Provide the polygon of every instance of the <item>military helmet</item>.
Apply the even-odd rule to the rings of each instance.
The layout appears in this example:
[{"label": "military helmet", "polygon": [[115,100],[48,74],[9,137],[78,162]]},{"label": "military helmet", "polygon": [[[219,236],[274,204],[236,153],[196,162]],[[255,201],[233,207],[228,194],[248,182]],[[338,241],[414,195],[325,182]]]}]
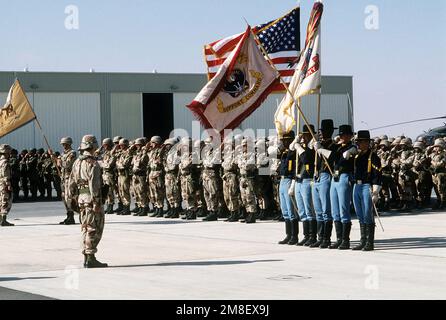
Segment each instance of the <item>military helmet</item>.
[{"label": "military helmet", "polygon": [[379,145],[380,146],[390,147],[390,142],[387,140],[382,140]]},{"label": "military helmet", "polygon": [[113,145],[113,142],[111,138],[105,138],[104,140],[103,138],[102,145],[106,145],[111,146]]},{"label": "military helmet", "polygon": [[426,141],[425,137],[421,136],[419,136],[416,141],[425,143]]},{"label": "military helmet", "polygon": [[169,138],[168,140],[167,138],[164,142],[165,145],[170,145],[172,146],[176,144],[177,143],[176,138]]},{"label": "military helmet", "polygon": [[0,147],[0,154],[3,154],[10,153],[12,149],[8,144],[1,144]]},{"label": "military helmet", "polygon": [[393,140],[392,145],[396,145],[400,144],[401,140],[402,140],[401,137],[397,137]]},{"label": "military helmet", "polygon": [[445,141],[444,143],[443,139],[439,138],[437,139],[436,139],[434,143],[434,147],[438,147],[445,148]]},{"label": "military helmet", "polygon": [[405,145],[409,147],[412,145],[412,142],[410,138],[405,138],[401,139],[401,140],[399,144],[401,145]]},{"label": "military helmet", "polygon": [[113,139],[113,143],[118,144],[119,144],[120,140],[124,137],[119,136],[115,136]]},{"label": "military helmet", "polygon": [[158,144],[162,144],[162,138],[159,136],[153,136],[150,141],[150,142]]},{"label": "military helmet", "polygon": [[98,146],[96,137],[93,135],[84,135],[81,141],[80,150],[84,150],[91,149],[91,148],[96,149]]},{"label": "military helmet", "polygon": [[386,135],[381,135],[379,138],[382,140],[388,140],[388,136]]},{"label": "military helmet", "polygon": [[204,141],[205,144],[212,144],[213,138],[211,137],[207,137]]},{"label": "military helmet", "polygon": [[65,137],[61,138],[60,143],[61,144],[67,144],[72,145],[73,141],[71,137],[67,136],[69,137]]},{"label": "military helmet", "polygon": [[129,146],[129,144],[130,144],[128,139],[125,138],[121,138],[119,141],[119,145],[122,145]]},{"label": "military helmet", "polygon": [[145,145],[146,143],[145,139],[143,138],[137,138],[134,142],[135,145]]},{"label": "military helmet", "polygon": [[415,148],[413,149],[418,148],[423,149],[424,147],[424,143],[419,141],[416,141],[413,146]]},{"label": "military helmet", "polygon": [[261,138],[257,139],[257,140],[255,144],[257,148],[265,146],[266,142],[266,139],[264,138]]},{"label": "military helmet", "polygon": [[183,145],[189,145],[192,141],[193,140],[189,137],[182,137],[180,143]]}]

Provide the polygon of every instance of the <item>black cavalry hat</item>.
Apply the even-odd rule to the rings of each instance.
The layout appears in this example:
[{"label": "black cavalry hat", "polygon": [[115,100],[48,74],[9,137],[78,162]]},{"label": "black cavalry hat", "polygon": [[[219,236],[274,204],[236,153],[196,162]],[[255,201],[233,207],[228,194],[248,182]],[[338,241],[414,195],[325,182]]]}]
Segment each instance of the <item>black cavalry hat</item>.
[{"label": "black cavalry hat", "polygon": [[[312,133],[315,133],[315,130],[313,125],[311,124],[310,123],[309,127],[306,125],[303,125],[303,128],[302,133],[304,134],[314,132]],[[310,132],[309,128],[311,129],[311,132]]]},{"label": "black cavalry hat", "polygon": [[355,140],[357,141],[362,140],[371,140],[370,136],[370,132],[367,130],[361,130],[357,132],[357,136]]},{"label": "black cavalry hat", "polygon": [[295,132],[292,130],[287,133],[283,134],[282,139],[294,139],[295,137]]},{"label": "black cavalry hat", "polygon": [[347,134],[348,135],[352,135],[354,134],[350,125],[341,125],[339,128],[339,135]]}]

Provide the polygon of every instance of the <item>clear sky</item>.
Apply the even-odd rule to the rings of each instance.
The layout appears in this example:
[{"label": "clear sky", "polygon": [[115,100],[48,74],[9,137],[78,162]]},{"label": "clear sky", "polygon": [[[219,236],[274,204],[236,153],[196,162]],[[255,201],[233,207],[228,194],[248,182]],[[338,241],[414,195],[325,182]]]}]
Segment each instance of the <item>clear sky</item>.
[{"label": "clear sky", "polygon": [[[297,5],[297,1],[279,0],[193,0],[189,1],[171,0],[160,1],[144,0],[70,0],[10,1],[0,0],[0,25],[2,44],[0,51],[0,71],[22,71],[27,65],[30,71],[89,71],[92,67],[97,72],[148,72],[203,73],[205,69],[202,51],[203,44],[245,30],[244,17],[253,25],[266,22],[282,15]],[[446,0],[419,1],[404,0],[326,0],[322,22],[322,70],[324,75],[352,75],[354,88],[354,113],[356,130],[371,128],[387,124],[422,118],[446,115]],[[412,137],[429,128],[442,125],[442,121],[429,121],[416,124],[401,126],[371,132],[375,134],[387,133],[395,135],[404,133]],[[79,29],[69,30],[65,27],[67,15],[64,10],[70,5],[75,5],[79,10]],[[301,0],[301,44],[305,37],[305,31],[313,0]],[[378,19],[370,20],[372,12],[365,10],[370,4],[379,11]],[[366,28],[366,23],[378,22],[377,29]]]}]

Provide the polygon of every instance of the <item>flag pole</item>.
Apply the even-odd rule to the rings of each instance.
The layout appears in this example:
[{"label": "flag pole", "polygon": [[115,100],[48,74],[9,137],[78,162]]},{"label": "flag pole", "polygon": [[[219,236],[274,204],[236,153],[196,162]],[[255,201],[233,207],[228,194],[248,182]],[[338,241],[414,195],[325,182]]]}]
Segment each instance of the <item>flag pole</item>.
[{"label": "flag pole", "polygon": [[[33,106],[31,104],[18,79],[17,80],[17,81],[23,92],[26,100],[31,107],[34,114],[34,119],[43,137],[48,150],[52,150],[50,146],[47,138],[45,134],[44,133],[36,114],[35,114]],[[53,156],[53,154],[51,154],[51,158],[53,162],[53,165],[55,165],[57,171],[59,176],[61,176],[61,173],[59,168],[57,165]]]},{"label": "flag pole", "polygon": [[[256,40],[257,43],[261,49],[261,50],[267,59],[271,66],[275,69],[279,76],[280,80],[288,93],[289,93],[292,99],[294,104],[296,104],[298,111],[301,115],[304,122],[307,126],[313,139],[316,141],[316,137],[313,131],[310,127],[310,125],[300,106],[296,101],[288,86],[284,80],[280,76],[280,74],[276,67],[270,58],[267,52],[258,38],[255,34],[252,30],[253,29],[250,30]],[[333,175],[333,171],[326,158],[322,157],[323,158],[325,163],[331,174],[332,175]]]}]

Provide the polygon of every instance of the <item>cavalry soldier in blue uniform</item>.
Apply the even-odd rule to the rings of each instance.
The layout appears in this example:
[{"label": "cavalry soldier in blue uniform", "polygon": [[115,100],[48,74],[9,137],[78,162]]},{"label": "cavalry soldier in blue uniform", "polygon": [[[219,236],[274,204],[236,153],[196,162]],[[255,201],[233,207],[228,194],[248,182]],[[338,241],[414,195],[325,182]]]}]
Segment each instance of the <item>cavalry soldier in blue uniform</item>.
[{"label": "cavalry soldier in blue uniform", "polygon": [[356,142],[358,149],[358,153],[354,158],[354,180],[355,184],[353,188],[353,200],[355,209],[360,225],[360,232],[361,236],[359,245],[352,249],[357,250],[370,251],[374,249],[374,237],[375,227],[373,211],[373,204],[377,204],[381,187],[381,161],[375,152],[371,149],[370,142],[370,132],[366,130],[358,131]]}]

